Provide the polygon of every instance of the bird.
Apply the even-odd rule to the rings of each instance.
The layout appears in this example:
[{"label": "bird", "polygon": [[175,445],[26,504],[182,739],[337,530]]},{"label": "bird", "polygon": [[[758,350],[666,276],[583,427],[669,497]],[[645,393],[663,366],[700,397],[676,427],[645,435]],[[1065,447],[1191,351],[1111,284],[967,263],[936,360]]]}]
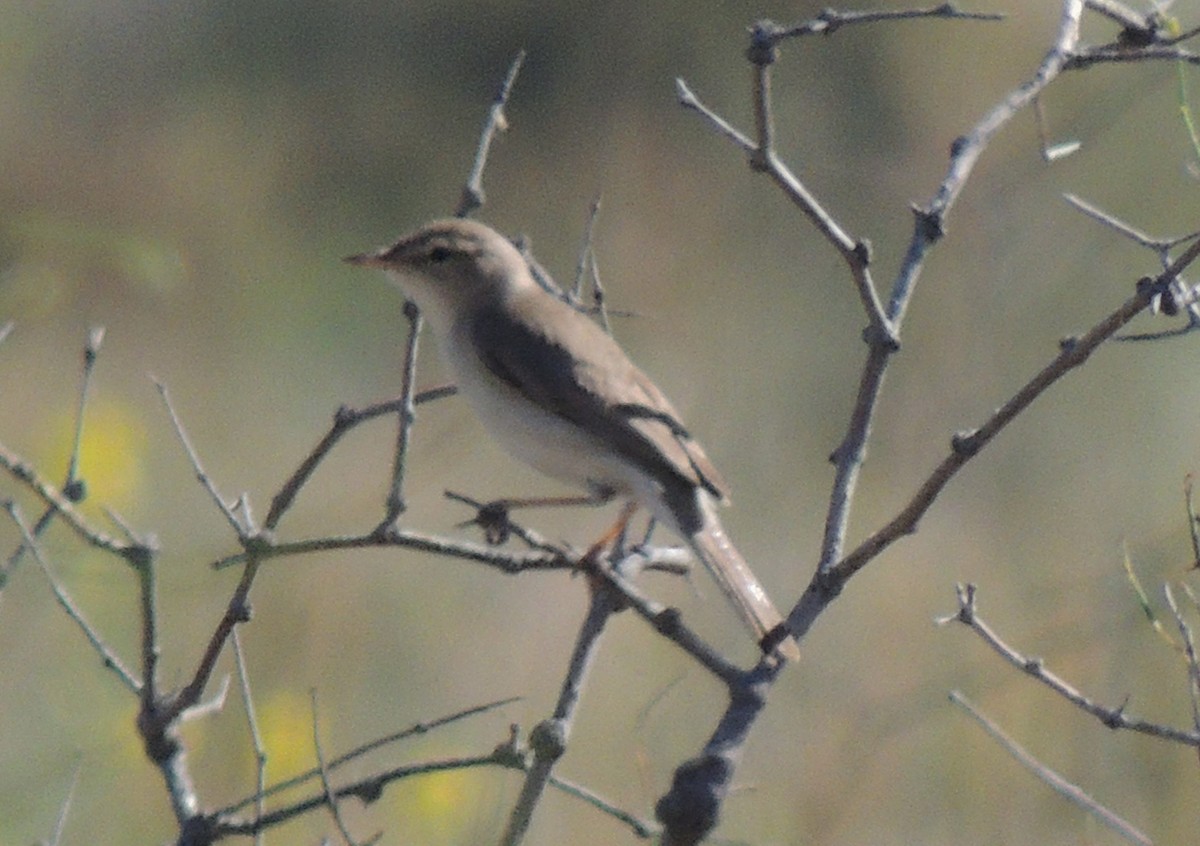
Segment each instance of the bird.
[{"label": "bird", "polygon": [[458,387],[489,434],[511,455],[550,477],[582,489],[595,503],[619,499],[626,503],[625,518],[639,505],[682,539],[711,574],[764,653],[797,660],[800,651],[783,618],[721,524],[716,506],[728,502],[728,486],[665,395],[594,320],[539,284],[526,257],[508,238],[482,222],[460,218],[434,220],[390,245],[344,259],[352,265],[382,270],[426,319]]}]

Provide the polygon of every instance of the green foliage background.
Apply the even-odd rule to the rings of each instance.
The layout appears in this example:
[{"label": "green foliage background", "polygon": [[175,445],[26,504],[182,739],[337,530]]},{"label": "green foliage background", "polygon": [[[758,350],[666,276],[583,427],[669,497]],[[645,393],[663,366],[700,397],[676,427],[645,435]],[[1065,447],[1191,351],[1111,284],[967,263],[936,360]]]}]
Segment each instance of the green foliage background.
[{"label": "green foliage background", "polygon": [[[490,199],[481,217],[509,233],[528,233],[543,264],[570,278],[590,199],[604,195],[596,245],[610,303],[640,316],[618,321],[616,333],[679,405],[736,491],[727,526],[781,604],[795,599],[814,566],[832,472],[825,459],[843,433],[864,351],[858,300],[839,261],[780,195],[673,98],[677,75],[736,125],[750,127],[745,26],[761,15],[787,22],[815,15],[822,3],[638,3],[40,0],[0,5],[0,318],[17,324],[0,349],[0,440],[61,478],[86,328],[107,326],[83,464],[95,520],[106,503],[163,545],[164,661],[185,681],[236,577],[206,567],[235,543],[191,476],[147,374],[166,382],[211,474],[229,497],[246,490],[257,514],[344,404],[361,405],[399,390],[400,295],[340,260],[454,208],[489,98],[518,48],[529,52],[485,180]],[[1164,843],[1190,843],[1197,826],[1195,752],[1108,732],[999,663],[966,633],[930,623],[953,608],[955,581],[978,582],[982,613],[1009,638],[1102,701],[1175,725],[1190,720],[1183,666],[1146,625],[1121,569],[1123,544],[1148,587],[1185,577],[1189,559],[1181,483],[1198,466],[1196,340],[1111,347],[1044,399],[952,484],[913,536],[861,575],[804,643],[805,659],[778,687],[745,762],[721,832],[740,843],[1116,843],[1115,838],[1025,774],[945,700],[959,687],[1039,756]],[[1085,329],[1156,269],[1153,257],[1078,215],[1060,199],[1069,190],[1158,235],[1195,230],[1199,202],[1169,63],[1069,74],[1044,100],[1053,133],[1082,141],[1082,152],[1050,167],[1040,160],[1032,116],[1019,118],[986,154],[923,278],[884,400],[852,530],[857,539],[891,516],[948,447],[950,433],[976,424],[1054,354],[1059,337]],[[275,781],[312,764],[309,688],[319,692],[328,752],[471,704],[515,694],[522,702],[361,765],[481,751],[548,713],[585,600],[586,582],[563,575],[511,578],[469,564],[393,552],[275,561],[260,578],[244,642]],[[884,285],[912,227],[908,204],[927,200],[944,171],[949,143],[1030,72],[1050,44],[1058,3],[998,0],[971,7],[1009,13],[1004,24],[920,23],[855,28],[784,47],[775,82],[780,151],[851,233],[871,239]],[[136,743],[133,701],[104,670],[26,561],[0,601],[0,844],[46,838],[77,766],[80,776],[63,843],[161,843],[172,831],[166,798]],[[646,816],[677,763],[700,747],[722,702],[714,684],[630,617],[612,630],[561,773]],[[420,412],[405,525],[445,533],[467,515],[441,497],[446,487],[486,498],[546,490],[547,483],[502,457],[453,399]],[[402,784],[352,823],[393,843],[488,843],[502,824],[517,783],[510,774],[482,772]],[[321,472],[281,530],[285,538],[366,529],[381,516],[393,431],[383,422],[353,436]],[[133,577],[54,529],[46,554],[98,628],[132,662],[136,655]],[[252,792],[254,766],[238,700],[188,728],[202,795],[214,807]],[[630,843],[620,825],[566,797],[551,796],[536,819],[530,843]],[[722,646],[749,660],[750,647],[706,580],[692,587],[659,577],[646,583]],[[584,545],[608,514],[532,514],[541,532]],[[310,844],[333,825],[316,814],[266,841]],[[441,378],[435,352],[426,346],[420,384]],[[1171,8],[1187,24],[1200,15],[1192,0]],[[0,525],[0,549],[16,544],[16,531]]]}]

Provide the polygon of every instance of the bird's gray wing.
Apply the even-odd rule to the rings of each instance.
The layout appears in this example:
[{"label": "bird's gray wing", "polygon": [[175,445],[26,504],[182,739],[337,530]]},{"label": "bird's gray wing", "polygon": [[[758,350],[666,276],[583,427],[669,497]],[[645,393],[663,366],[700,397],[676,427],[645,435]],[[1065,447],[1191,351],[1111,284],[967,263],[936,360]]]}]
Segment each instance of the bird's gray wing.
[{"label": "bird's gray wing", "polygon": [[669,476],[706,489],[720,499],[726,498],[725,483],[698,443],[690,436],[670,402],[651,380],[634,365],[617,344],[588,317],[538,289],[509,304],[502,320],[496,306],[478,309],[469,333],[478,356],[492,374],[544,409],[573,423],[665,482]]}]

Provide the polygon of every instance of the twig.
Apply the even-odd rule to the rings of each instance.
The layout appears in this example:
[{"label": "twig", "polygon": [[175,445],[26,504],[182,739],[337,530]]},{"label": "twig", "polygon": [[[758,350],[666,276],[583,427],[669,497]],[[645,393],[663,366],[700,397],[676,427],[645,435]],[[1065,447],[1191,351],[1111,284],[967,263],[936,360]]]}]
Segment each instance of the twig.
[{"label": "twig", "polygon": [[1164,238],[1152,236],[1077,196],[1069,192],[1063,194],[1063,199],[1085,215],[1140,245],[1153,250],[1160,255],[1165,254],[1176,247],[1200,237],[1200,232],[1195,232],[1184,235]]},{"label": "twig", "polygon": [[728,686],[729,703],[699,755],[684,762],[676,768],[670,789],[656,803],[656,818],[665,826],[660,842],[665,846],[690,846],[703,840],[719,819],[721,807],[728,793],[733,775],[737,770],[751,730],[766,705],[768,691],[783,664],[764,659],[755,670],[744,675],[741,684]]},{"label": "twig", "polygon": [[[63,496],[75,505],[86,497],[86,486],[77,474],[82,446],[84,419],[92,376],[105,331],[100,326],[90,330],[84,351],[82,373],[72,445],[62,491]],[[32,527],[31,534],[34,538],[39,538],[49,526],[58,509],[52,504],[47,506]],[[2,572],[4,576],[13,571],[27,548],[22,542],[11,554]]]},{"label": "twig", "polygon": [[1129,823],[1093,798],[1080,788],[1040,762],[999,727],[996,723],[985,716],[958,691],[952,691],[949,696],[950,700],[961,708],[969,715],[1018,762],[1058,793],[1092,815],[1109,828],[1131,842],[1147,846],[1151,846],[1152,841]]},{"label": "twig", "polygon": [[84,353],[81,386],[78,399],[75,431],[67,473],[67,481],[64,485],[64,492],[77,503],[82,497],[82,491],[76,496],[71,494],[72,488],[79,483],[78,469],[83,437],[83,424],[91,380],[98,354],[103,342],[106,330],[102,327],[95,327],[90,330]]},{"label": "twig", "polygon": [[[1011,92],[967,133],[953,143],[948,172],[931,201],[923,208],[915,210],[915,226],[903,264],[894,282],[886,316],[898,333],[929,251],[944,233],[945,219],[964,187],[983,151],[999,131],[1061,72],[1068,57],[1078,41],[1082,0],[1066,0],[1054,44],[1031,80]],[[871,345],[861,378],[858,394],[846,435],[836,452],[836,471],[821,554],[820,569],[830,569],[843,553],[852,501],[891,352],[885,345]]]},{"label": "twig", "polygon": [[[275,543],[254,550],[253,555],[261,561],[302,554],[341,550],[380,547],[397,547],[416,550],[489,565],[511,574],[535,570],[573,570],[577,564],[560,551],[523,553],[506,552],[477,544],[447,539],[411,531],[391,529],[382,533],[375,531],[363,535],[343,536],[327,536],[296,541]],[[248,562],[252,553],[243,551],[215,561],[211,566],[217,570]]]},{"label": "twig", "polygon": [[1108,728],[1116,730],[1126,730],[1200,749],[1200,730],[1188,732],[1173,727],[1156,724],[1128,716],[1125,703],[1116,708],[1109,708],[1096,703],[1046,668],[1041,660],[1023,655],[1007,644],[978,616],[975,605],[976,590],[974,585],[960,585],[956,588],[959,605],[957,612],[935,621],[940,624],[955,622],[964,624],[1008,663],[1038,681],[1081,710],[1091,715]]},{"label": "twig", "polygon": [[[595,584],[592,588],[588,612],[581,625],[552,716],[535,726],[530,737],[533,759],[510,815],[506,829],[500,839],[501,846],[515,846],[522,841],[558,760],[566,751],[583,687],[598,651],[601,636],[610,617],[623,608],[618,595]],[[614,565],[617,569],[630,560],[626,558]],[[598,550],[588,555],[599,555]]]},{"label": "twig", "polygon": [[408,323],[407,338],[405,348],[398,423],[397,441],[394,454],[392,478],[386,501],[386,512],[380,528],[391,527],[407,508],[403,493],[403,486],[406,468],[406,463],[415,417],[414,395],[420,333],[423,321],[416,304],[406,300],[402,311]]},{"label": "twig", "polygon": [[1192,65],[1200,65],[1200,55],[1179,47],[1164,45],[1131,48],[1121,45],[1107,45],[1083,50],[1071,56],[1066,66],[1067,70],[1084,70],[1098,64],[1128,63],[1150,61],[1164,61],[1181,62]]},{"label": "twig", "polygon": [[[519,763],[499,747],[489,754],[436,760],[395,767],[334,789],[331,793],[335,799],[354,797],[366,802],[376,800],[389,783],[420,775],[498,765],[511,769],[520,769]],[[280,825],[316,809],[327,803],[326,795],[322,792],[268,812],[260,818],[252,820],[226,819],[220,813],[209,815],[209,821],[214,833],[214,839],[234,834],[251,834]]]},{"label": "twig", "polygon": [[497,133],[505,131],[509,125],[504,111],[517,76],[525,58],[525,51],[521,50],[514,59],[496,94],[478,144],[473,165],[462,192],[458,206],[454,213],[455,217],[465,218],[485,203],[486,197],[482,184],[482,178],[492,141]]},{"label": "twig", "polygon": [[[623,569],[606,569],[600,573],[608,588],[620,594],[622,603],[652,625],[657,632],[673,642],[727,686],[735,687],[745,681],[744,672],[701,639],[698,635],[685,625],[677,609],[667,607],[650,599],[627,578]],[[642,556],[651,555],[660,549],[655,547],[638,547],[636,554]],[[638,571],[647,569],[649,559],[644,559],[638,567]]]},{"label": "twig", "polygon": [[[1200,329],[1200,308],[1197,304],[1197,290],[1191,287],[1180,277],[1174,280],[1152,300],[1150,306],[1153,312],[1173,316],[1181,309],[1187,309],[1188,322],[1182,326],[1162,331],[1123,334],[1116,336],[1114,340],[1128,342],[1159,340],[1187,334]],[[1154,237],[1133,226],[1071,194],[1065,194],[1064,198],[1073,206],[1090,218],[1115,231],[1122,236],[1155,252],[1162,266],[1167,269],[1171,263],[1171,249],[1200,237],[1200,231],[1174,237]]]},{"label": "twig", "polygon": [[1040,96],[1034,98],[1033,103],[1036,126],[1042,158],[1047,163],[1052,163],[1073,154],[1081,148],[1081,143],[1075,140],[1065,141],[1052,144],[1049,139],[1050,135],[1047,120]]},{"label": "twig", "polygon": [[591,204],[577,263],[575,277],[570,296],[577,304],[582,302],[584,278],[588,275],[589,268],[592,283],[593,303],[589,311],[597,316],[601,326],[607,334],[612,334],[608,311],[605,301],[604,290],[601,281],[593,242],[595,225],[601,208],[601,195],[596,195]]},{"label": "twig", "polygon": [[28,462],[0,443],[0,467],[31,490],[48,506],[89,546],[127,560],[139,554],[143,544],[123,543],[104,532],[90,526],[78,512],[68,498],[60,491],[43,479]]},{"label": "twig", "polygon": [[[804,34],[799,27],[789,31],[766,22],[753,26],[747,56],[754,69],[754,101],[759,132],[758,142],[751,142],[724,121],[709,121],[750,155],[751,165],[769,174],[790,199],[838,251],[851,270],[861,300],[871,322],[866,337],[868,351],[846,433],[832,457],[836,467],[817,572],[788,617],[789,629],[800,639],[843,588],[845,580],[899,536],[899,529],[909,533],[931,500],[912,507],[848,556],[844,554],[851,508],[888,365],[899,344],[900,329],[930,248],[944,235],[945,221],[982,153],[996,134],[1063,70],[1078,41],[1082,0],[1064,0],[1058,32],[1051,48],[1031,80],[1013,90],[952,146],[948,171],[928,205],[914,209],[914,230],[885,308],[876,305],[869,274],[870,252],[866,241],[851,239],[770,150],[771,130],[768,68],[775,60],[779,38]],[[715,824],[744,742],[777,669],[759,665],[764,677],[761,688],[749,683],[733,690],[729,707],[700,755],[677,768],[671,789],[657,804],[657,818],[666,825],[662,842],[668,846],[698,843]],[[1139,293],[1135,301],[1119,310],[1117,328],[1148,304],[1154,293]],[[921,492],[935,495],[957,468],[958,457],[931,477],[936,481]],[[684,84],[676,83],[681,103],[707,117],[713,112],[702,107]],[[956,443],[955,453],[978,445],[979,432]],[[1008,411],[1022,410],[1032,398],[1018,396],[1019,406]],[[944,6],[932,12],[955,13],[952,7]]]},{"label": "twig", "polygon": [[783,162],[778,159],[773,146],[773,122],[770,95],[770,68],[776,59],[776,47],[767,21],[753,27],[748,55],[755,69],[753,99],[755,113],[757,140],[752,140],[738,131],[703,104],[681,79],[676,80],[677,97],[681,106],[697,112],[722,134],[748,154],[752,169],[767,174],[838,252],[847,263],[874,330],[881,342],[893,347],[896,343],[895,334],[885,315],[869,272],[870,250],[866,243],[852,238]]},{"label": "twig", "polygon": [[113,671],[127,689],[137,695],[141,690],[142,685],[86,619],[51,569],[41,553],[39,544],[21,515],[19,507],[9,499],[0,503],[20,532],[25,548],[30,551],[49,584],[59,605],[82,632],[107,669]]},{"label": "twig", "polygon": [[1166,630],[1151,604],[1150,600],[1137,575],[1127,548],[1123,548],[1122,564],[1127,580],[1133,589],[1140,608],[1155,633],[1163,640],[1166,645],[1175,651],[1182,651],[1180,647]]},{"label": "twig", "polygon": [[[342,407],[335,412],[332,426],[275,494],[263,526],[265,532],[273,532],[299,492],[328,453],[349,431],[362,423],[380,416],[402,412],[406,402],[403,396],[358,409]],[[414,406],[453,395],[458,391],[453,385],[445,385],[417,393],[411,398]]]},{"label": "twig", "polygon": [[210,497],[240,540],[244,542],[254,534],[253,526],[243,524],[231,506],[226,503],[200,461],[199,456],[186,431],[173,405],[166,387],[162,382],[154,379],[154,384],[166,409],[174,431],[192,467],[196,478]]},{"label": "twig", "polygon": [[1200,568],[1200,518],[1197,514],[1195,507],[1193,494],[1194,486],[1194,477],[1189,473],[1185,480],[1185,503],[1187,512],[1189,532],[1192,547],[1193,561],[1190,569]]},{"label": "twig", "polygon": [[732,142],[744,152],[750,154],[756,152],[757,146],[753,140],[742,133],[701,102],[682,78],[676,78],[675,82],[676,88],[677,102],[682,108],[695,111],[711,125],[721,135]]},{"label": "twig", "polygon": [[565,793],[581,800],[627,825],[634,834],[643,839],[652,839],[661,832],[661,827],[620,808],[591,790],[568,780],[552,775],[550,779],[550,784]]},{"label": "twig", "polygon": [[[310,690],[314,748],[318,764],[318,771],[326,804],[347,846],[359,846],[358,842],[350,832],[341,812],[340,806],[334,793],[326,766],[322,746],[320,739],[318,706],[316,688]],[[369,845],[376,842],[383,836],[381,831],[368,841]]]},{"label": "twig", "polygon": [[[1138,285],[1136,293],[1083,335],[1064,342],[1058,355],[1022,387],[977,429],[957,434],[952,440],[950,452],[921,485],[915,494],[894,518],[871,535],[829,571],[830,578],[819,589],[827,592],[831,583],[842,583],[899,538],[912,533],[917,523],[953,476],[1042,394],[1072,370],[1083,364],[1099,346],[1149,306],[1154,297],[1166,289],[1177,276],[1200,255],[1200,241],[1194,243],[1163,273]],[[809,622],[805,616],[794,612],[791,620],[795,633],[805,631]],[[798,610],[805,606],[803,598]]]},{"label": "twig", "polygon": [[59,812],[52,835],[45,843],[45,846],[57,846],[61,844],[71,806],[73,802],[82,766],[81,760],[73,770],[70,784],[60,806]]},{"label": "twig", "polygon": [[1088,10],[1096,12],[1101,15],[1116,23],[1126,30],[1147,28],[1149,22],[1145,16],[1140,16],[1127,6],[1114,0],[1085,0],[1085,5]]},{"label": "twig", "polygon": [[[243,651],[238,632],[235,627],[232,634],[232,640],[235,666],[256,764],[256,787],[253,799],[257,819],[261,818],[265,812],[266,788],[266,777],[268,757],[259,728]],[[255,846],[261,846],[263,838],[263,831],[255,831]]]},{"label": "twig", "polygon": [[837,29],[848,25],[903,21],[934,18],[981,21],[1002,21],[1006,16],[999,14],[960,11],[951,3],[943,3],[937,6],[921,9],[856,11],[844,12],[826,8],[814,19],[787,27],[781,27],[768,21],[760,23],[769,24],[773,31],[774,43],[790,38],[817,35],[832,35]]},{"label": "twig", "polygon": [[1183,651],[1187,663],[1189,686],[1189,698],[1192,712],[1193,728],[1200,734],[1200,666],[1191,629],[1184,618],[1177,604],[1171,587],[1168,583],[1164,588],[1164,592],[1167,603],[1175,619],[1183,645]]},{"label": "twig", "polygon": [[581,243],[578,253],[573,283],[569,293],[570,297],[578,303],[582,300],[582,290],[590,258],[594,252],[593,243],[595,226],[601,206],[601,197],[598,193],[593,199],[590,205],[588,217],[585,225]]},{"label": "twig", "polygon": [[167,707],[161,709],[160,720],[171,721],[185,710],[197,704],[212,676],[218,658],[236,625],[249,620],[249,594],[261,562],[256,549],[252,548],[249,552],[242,574],[221,618],[218,622],[190,681],[180,690]]},{"label": "twig", "polygon": [[[398,732],[373,740],[332,759],[327,762],[326,769],[331,772],[350,762],[382,747],[410,737],[424,734],[455,722],[493,710],[518,701],[521,697],[510,697],[475,706],[426,722],[420,722]],[[274,785],[262,791],[263,798],[268,797],[301,785],[319,776],[318,768],[314,768]],[[218,817],[227,817],[255,802],[258,796],[251,796],[216,812]]]}]

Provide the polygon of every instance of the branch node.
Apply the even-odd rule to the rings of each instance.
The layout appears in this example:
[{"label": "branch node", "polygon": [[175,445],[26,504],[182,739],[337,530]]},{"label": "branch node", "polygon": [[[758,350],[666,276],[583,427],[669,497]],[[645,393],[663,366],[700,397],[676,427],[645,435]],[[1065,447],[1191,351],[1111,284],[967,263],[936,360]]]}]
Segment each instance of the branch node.
[{"label": "branch node", "polygon": [[870,241],[866,239],[860,239],[855,243],[851,253],[854,259],[862,268],[866,268],[870,266],[872,261],[872,247]]},{"label": "branch node", "polygon": [[530,735],[530,746],[538,760],[553,761],[561,757],[566,749],[566,731],[563,721],[558,719],[550,719],[538,723],[533,729]]},{"label": "branch node", "polygon": [[274,538],[272,532],[264,530],[260,530],[246,536],[242,541],[242,547],[249,557],[257,557],[270,552],[274,545]]},{"label": "branch node", "polygon": [[862,332],[862,339],[871,348],[879,347],[891,354],[899,352],[901,348],[900,340],[893,331],[889,331],[891,327],[872,322],[865,327]]},{"label": "branch node", "polygon": [[655,809],[656,817],[667,829],[671,843],[697,844],[718,824],[721,804],[729,776],[730,760],[714,755],[706,755],[683,763],[675,772],[671,789],[658,802]]},{"label": "branch node", "polygon": [[509,738],[495,747],[492,754],[493,758],[498,764],[520,770],[525,770],[528,766],[527,751],[520,741],[520,726],[514,723],[510,725]]},{"label": "branch node", "polygon": [[934,243],[940,240],[946,233],[943,216],[941,212],[928,207],[921,207],[915,205],[911,207],[916,220],[919,236],[928,243]]},{"label": "branch node", "polygon": [[968,458],[972,457],[981,449],[981,445],[978,435],[978,430],[964,430],[955,433],[951,439],[951,448],[956,455]]},{"label": "branch node", "polygon": [[76,504],[84,500],[87,495],[87,487],[85,481],[80,478],[74,478],[65,485],[61,491],[65,499],[74,504]]},{"label": "branch node", "polygon": [[975,601],[977,588],[974,583],[960,583],[955,587],[959,604],[959,609],[954,617],[966,625],[972,625],[975,618]]},{"label": "branch node", "polygon": [[754,23],[751,28],[750,44],[746,51],[746,57],[754,66],[763,67],[773,64],[778,58],[777,40],[780,29],[774,22],[768,19],[764,19]]},{"label": "branch node", "polygon": [[232,609],[231,618],[234,623],[247,623],[251,621],[253,613],[251,604],[247,601],[243,600]]},{"label": "branch node", "polygon": [[827,604],[835,599],[840,595],[845,583],[845,579],[835,576],[831,570],[825,570],[820,573],[812,580],[811,587],[819,594],[821,603]]},{"label": "branch node", "polygon": [[655,629],[660,633],[666,636],[670,637],[678,631],[682,618],[679,609],[672,607],[666,607],[654,617],[652,622]]},{"label": "branch node", "polygon": [[122,554],[128,564],[137,572],[141,572],[150,567],[157,550],[152,543],[134,543],[124,548]]}]

